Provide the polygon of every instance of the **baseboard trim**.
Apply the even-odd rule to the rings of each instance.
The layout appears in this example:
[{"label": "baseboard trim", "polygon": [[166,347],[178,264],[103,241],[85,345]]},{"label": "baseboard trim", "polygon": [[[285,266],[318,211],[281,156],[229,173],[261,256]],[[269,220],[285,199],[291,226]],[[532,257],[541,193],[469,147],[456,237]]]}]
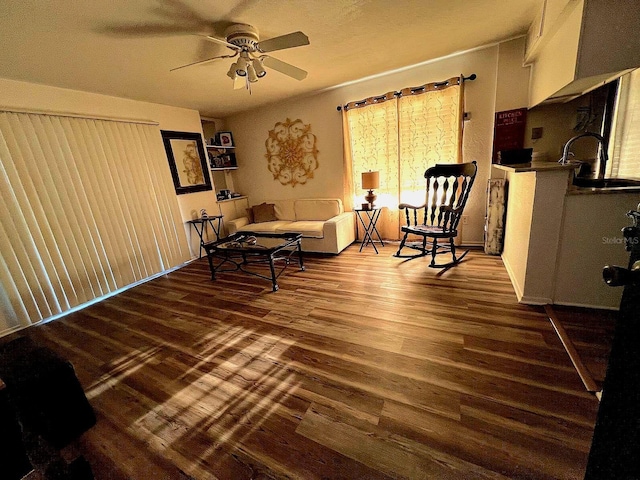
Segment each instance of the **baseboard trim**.
[{"label": "baseboard trim", "polygon": [[519,301],[519,303],[531,305],[547,305],[552,303],[552,299],[548,297],[539,297],[523,296]]},{"label": "baseboard trim", "polygon": [[484,248],[484,242],[465,241],[461,243],[460,247],[465,248],[465,247],[478,248]]},{"label": "baseboard trim", "polygon": [[587,304],[575,302],[569,302],[553,301],[552,303],[555,305],[568,306],[573,307],[586,308],[602,310],[619,311],[619,306],[606,306],[591,304]]},{"label": "baseboard trim", "polygon": [[515,292],[519,303],[530,305],[545,305],[553,303],[551,297],[542,297],[526,296],[518,283],[515,279],[515,276],[509,262],[505,259],[504,255],[501,255],[502,260],[506,270],[510,279]]},{"label": "baseboard trim", "polygon": [[27,328],[31,326],[32,325],[20,325],[12,327],[0,332],[0,338],[3,337],[16,333]]},{"label": "baseboard trim", "polygon": [[58,319],[70,314],[81,310],[130,289],[148,282],[159,277],[166,275],[187,265],[198,259],[199,258],[191,259],[177,266],[173,267],[140,280],[109,293],[96,298],[58,314],[46,318],[27,326],[23,327],[24,328],[35,325],[42,325]]},{"label": "baseboard trim", "polygon": [[519,303],[523,297],[523,292],[518,283],[515,279],[515,276],[511,267],[508,261],[506,260],[504,255],[501,255],[501,258],[510,279],[513,288]]}]

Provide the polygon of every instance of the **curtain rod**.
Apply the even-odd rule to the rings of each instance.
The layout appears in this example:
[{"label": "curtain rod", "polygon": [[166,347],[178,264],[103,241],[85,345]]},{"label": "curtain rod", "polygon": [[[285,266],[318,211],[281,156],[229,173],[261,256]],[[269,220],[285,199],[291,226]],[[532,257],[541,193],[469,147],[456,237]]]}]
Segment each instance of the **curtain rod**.
[{"label": "curtain rod", "polygon": [[[374,97],[370,97],[377,100],[386,99],[389,94],[398,97],[402,95],[401,91],[388,92],[390,93]],[[474,73],[467,77],[461,76],[463,82],[466,81],[474,81],[478,76]],[[435,82],[431,84],[437,87],[444,86],[448,84],[449,80],[441,82]],[[411,92],[417,92],[424,89],[424,85],[419,87],[410,88]],[[344,107],[346,109],[348,104],[343,105],[337,105],[337,111],[341,111]],[[364,103],[367,99],[355,102],[348,102],[357,104]]]}]

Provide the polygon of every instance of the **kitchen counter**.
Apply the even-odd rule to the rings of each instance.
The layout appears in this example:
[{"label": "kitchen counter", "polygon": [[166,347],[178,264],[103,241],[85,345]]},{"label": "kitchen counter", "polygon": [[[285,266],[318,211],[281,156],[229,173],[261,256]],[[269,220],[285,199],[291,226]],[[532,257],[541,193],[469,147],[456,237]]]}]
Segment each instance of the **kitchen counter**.
[{"label": "kitchen counter", "polygon": [[[534,162],[530,163],[509,165],[503,165],[495,164],[491,167],[504,172],[513,173],[536,172],[556,172],[571,171],[579,168],[580,163],[573,162],[563,165],[556,162]],[[640,192],[640,186],[608,187],[581,187],[570,184],[571,178],[568,176],[568,189],[566,193],[569,195],[583,195],[606,194],[629,193],[636,193]]]},{"label": "kitchen counter", "polygon": [[565,171],[574,170],[580,166],[580,164],[571,162],[565,165],[562,165],[556,162],[533,162],[529,163],[509,165],[492,164],[493,168],[504,171],[514,173],[528,172],[545,171]]},{"label": "kitchen counter", "polygon": [[600,188],[586,187],[578,187],[571,184],[567,192],[567,195],[599,195],[634,193],[640,193],[640,186],[611,187]]},{"label": "kitchen counter", "polygon": [[553,281],[560,242],[560,235],[563,219],[563,206],[574,166],[562,165],[552,162],[523,166],[515,166],[493,165],[500,172],[494,172],[494,176],[504,175],[507,181],[508,197],[502,258],[511,280],[519,302],[529,304],[543,305],[553,303]]},{"label": "kitchen counter", "polygon": [[601,308],[616,308],[619,304],[621,290],[608,287],[602,280],[602,268],[608,264],[625,264],[626,254],[620,229],[629,224],[624,213],[635,208],[640,200],[640,187],[597,188],[577,187],[571,184],[575,165],[563,165],[547,162],[543,164],[502,166],[494,165],[494,178],[504,175],[508,184],[508,201],[502,258],[510,277],[519,302],[529,304],[557,304]]}]

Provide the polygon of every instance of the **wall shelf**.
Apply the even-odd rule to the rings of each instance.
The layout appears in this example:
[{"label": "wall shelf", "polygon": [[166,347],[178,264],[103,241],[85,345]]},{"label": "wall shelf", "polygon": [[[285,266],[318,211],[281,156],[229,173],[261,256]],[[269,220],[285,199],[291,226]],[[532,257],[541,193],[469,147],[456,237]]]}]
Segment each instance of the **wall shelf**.
[{"label": "wall shelf", "polygon": [[217,200],[217,203],[221,203],[234,201],[237,200],[246,199],[249,197],[245,195],[240,195],[242,196],[233,197],[229,199],[219,200]]}]

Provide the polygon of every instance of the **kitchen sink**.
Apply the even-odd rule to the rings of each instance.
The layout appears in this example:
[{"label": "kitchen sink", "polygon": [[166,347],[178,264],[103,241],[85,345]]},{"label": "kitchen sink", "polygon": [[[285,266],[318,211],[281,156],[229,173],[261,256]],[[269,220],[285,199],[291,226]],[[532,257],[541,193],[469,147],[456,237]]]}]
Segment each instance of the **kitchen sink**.
[{"label": "kitchen sink", "polygon": [[640,180],[625,179],[611,178],[603,179],[585,178],[575,177],[573,181],[574,185],[579,187],[596,188],[609,188],[632,187],[640,187]]}]

